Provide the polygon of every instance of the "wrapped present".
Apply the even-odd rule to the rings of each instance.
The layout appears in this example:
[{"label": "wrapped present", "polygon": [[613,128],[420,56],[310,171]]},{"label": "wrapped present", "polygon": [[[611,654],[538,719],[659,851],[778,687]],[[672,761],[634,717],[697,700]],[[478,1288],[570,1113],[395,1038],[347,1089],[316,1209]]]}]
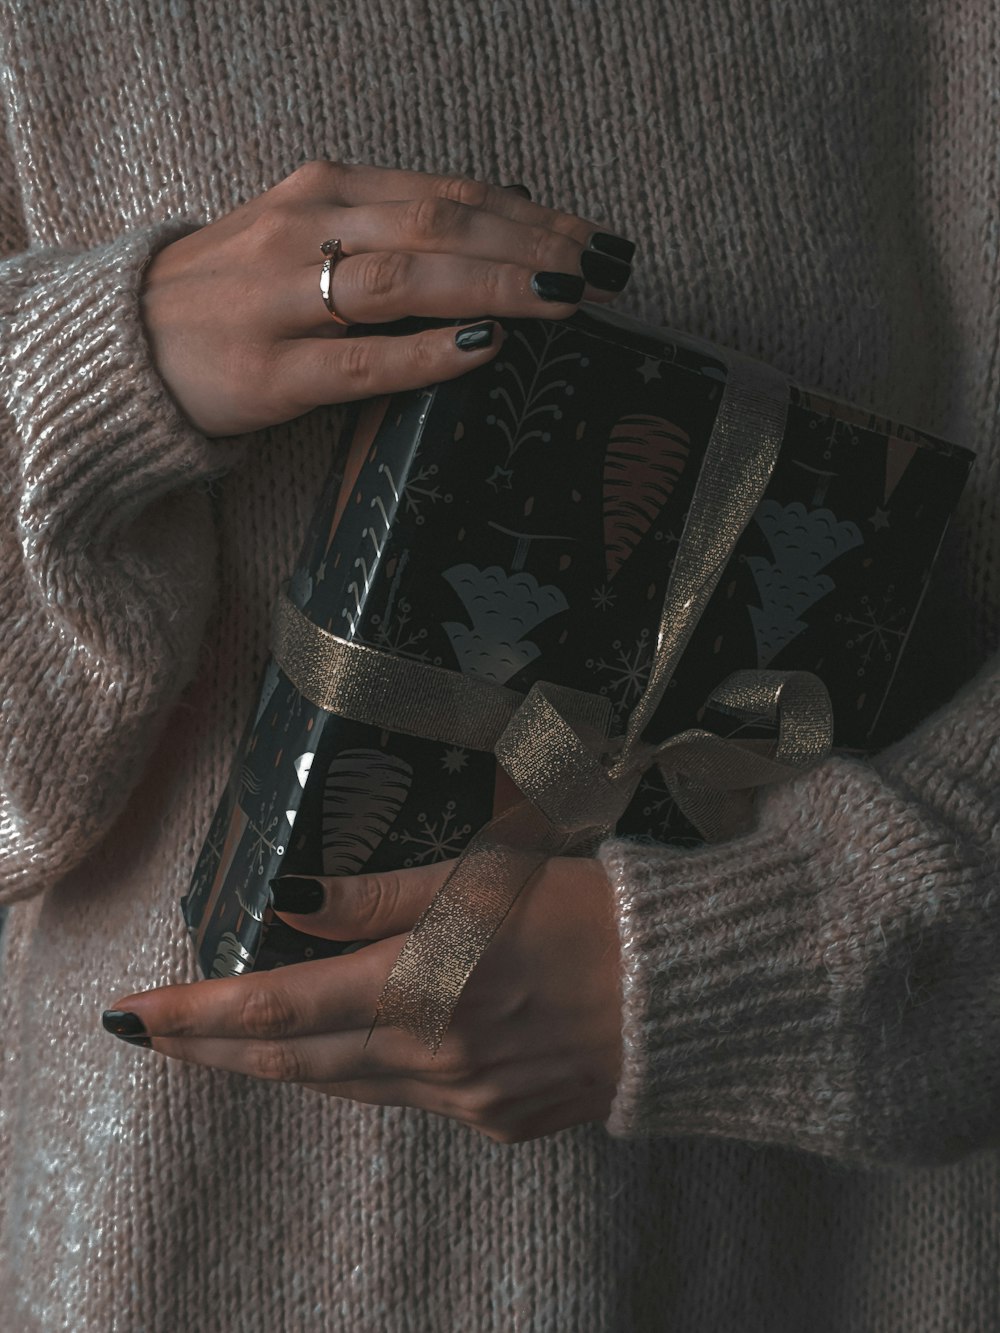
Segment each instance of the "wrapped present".
[{"label": "wrapped present", "polygon": [[[507,341],[494,361],[440,386],[355,403],[341,419],[350,441],[346,470],[332,469],[293,572],[276,596],[271,658],[182,908],[205,976],[226,976],[340,953],[350,946],[299,933],[273,916],[269,880],[280,874],[350,875],[459,858],[459,867],[405,944],[379,1013],[437,1045],[459,990],[523,882],[549,854],[587,854],[611,831],[691,846],[747,827],[756,786],[787,777],[831,749],[866,754],[884,745],[886,703],[944,531],[973,461],[968,450],[798,387],[747,357],[586,304],[569,321],[509,320]],[[435,975],[459,953],[451,995],[433,997]],[[920,719],[896,716],[904,730]]]}]

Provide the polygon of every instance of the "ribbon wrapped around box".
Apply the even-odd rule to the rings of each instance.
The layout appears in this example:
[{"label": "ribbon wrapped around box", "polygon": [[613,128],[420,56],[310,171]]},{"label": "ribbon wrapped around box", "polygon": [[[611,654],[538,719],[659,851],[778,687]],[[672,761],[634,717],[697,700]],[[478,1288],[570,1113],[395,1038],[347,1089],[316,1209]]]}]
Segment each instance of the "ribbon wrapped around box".
[{"label": "ribbon wrapped around box", "polygon": [[[664,806],[707,841],[731,837],[750,826],[755,789],[799,773],[829,753],[836,732],[827,683],[788,650],[805,627],[795,615],[833,591],[832,562],[863,543],[856,524],[838,520],[821,502],[808,509],[798,501],[762,510],[793,412],[810,414],[802,392],[768,366],[689,339],[671,344],[675,365],[684,351],[711,384],[711,422],[677,535],[654,525],[692,435],[647,411],[618,416],[604,460],[607,582],[593,594],[602,615],[614,609],[611,580],[643,541],[659,567],[653,540],[672,536],[674,548],[648,658],[624,690],[586,689],[536,676],[520,691],[500,681],[529,674],[536,645],[508,634],[501,652],[486,626],[497,588],[527,596],[527,619],[569,610],[557,587],[521,572],[527,543],[573,538],[519,530],[483,515],[484,523],[516,541],[511,570],[462,564],[442,573],[471,609],[473,626],[442,622],[463,670],[428,659],[419,631],[401,639],[384,627],[401,618],[400,569],[415,548],[413,540],[386,563],[388,540],[407,508],[441,501],[438,463],[418,466],[428,441],[426,399],[407,427],[402,410],[395,419],[401,443],[386,450],[379,429],[365,443],[368,470],[385,472],[389,507],[376,492],[367,505],[380,519],[332,540],[351,498],[345,482],[334,520],[307,559],[306,588],[290,579],[276,598],[263,699],[242,740],[239,766],[221,802],[184,908],[206,975],[225,975],[338,951],[261,945],[289,928],[272,918],[265,881],[249,893],[246,848],[262,840],[268,851],[256,854],[256,873],[347,873],[374,865],[395,836],[419,845],[417,836],[392,829],[410,794],[415,762],[395,755],[402,737],[444,748],[443,765],[459,772],[471,752],[488,757],[508,786],[488,817],[427,841],[430,860],[458,855],[452,873],[412,929],[384,988],[372,1020],[407,1030],[436,1051],[465,983],[524,885],[549,856],[591,854],[636,806],[638,787],[656,772]],[[732,720],[728,737],[690,724],[653,738],[667,692],[752,519],[777,511],[777,542],[798,553],[786,567],[746,554],[764,607],[751,607],[756,659],[711,682],[698,712]],[[310,807],[309,825],[323,823],[323,866],[307,863],[307,838],[291,848],[268,837],[269,820],[249,814],[263,787],[252,760],[268,704],[280,681],[304,707],[341,728],[341,740],[323,752],[323,798]],[[892,436],[870,416],[888,442],[877,499],[885,499],[891,475],[921,447],[952,463],[937,515],[924,525],[928,569],[971,457],[929,437]],[[354,556],[342,635],[316,622],[314,583],[335,548]],[[650,336],[678,338],[617,317],[582,313],[572,321],[643,354],[645,382]],[[531,420],[533,385],[524,373],[514,376],[524,395],[518,437],[507,431],[504,462],[512,463]],[[525,335],[536,382],[554,363],[551,326],[543,352]],[[295,758],[298,786],[307,795],[321,742]],[[364,619],[377,571],[390,572],[380,615]],[[498,463],[482,492],[509,490],[512,472]],[[351,745],[350,725],[378,733],[380,747]],[[824,485],[835,471],[798,460],[797,466]],[[453,448],[470,414],[467,401],[447,443]],[[283,812],[289,829],[304,817],[307,802]],[[847,748],[859,749],[860,730],[847,728]],[[218,927],[231,919],[234,895],[240,915],[223,936]],[[906,629],[920,603],[913,587]],[[552,442],[535,424],[536,448]],[[487,395],[505,405],[504,390]],[[405,865],[399,845],[389,855]],[[496,411],[483,418],[497,428]]]},{"label": "ribbon wrapped around box", "polygon": [[[746,792],[759,785],[780,780],[825,755],[833,739],[829,699],[821,680],[809,674],[747,671],[731,676],[713,702],[750,715],[766,714],[780,723],[773,756],[701,730],[689,730],[656,746],[643,745],[642,734],[742,531],[760,501],[783,438],[789,386],[775,371],[742,358],[734,358],[668,582],[650,677],[615,754],[587,742],[559,706],[559,687],[535,683],[490,748],[526,799],[496,816],[464,847],[450,876],[414,925],[385,984],[373,1019],[411,1032],[436,1051],[469,975],[527,879],[548,857],[590,850],[614,828],[645,771],[657,763],[673,796],[708,838],[738,833],[746,818]],[[319,630],[284,595],[278,602],[271,647],[275,660],[300,692],[314,704],[354,720],[483,749],[483,738],[470,734],[484,687],[472,678],[447,672],[439,698],[428,687],[442,669],[389,656]],[[406,715],[419,699],[420,717]],[[401,711],[389,707],[393,697],[403,702]],[[608,701],[596,695],[595,712]]]}]

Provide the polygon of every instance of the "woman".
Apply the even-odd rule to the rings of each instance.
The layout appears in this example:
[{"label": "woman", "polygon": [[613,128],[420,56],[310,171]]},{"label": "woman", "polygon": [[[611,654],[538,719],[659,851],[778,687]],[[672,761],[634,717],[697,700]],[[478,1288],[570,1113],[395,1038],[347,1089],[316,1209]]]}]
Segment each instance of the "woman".
[{"label": "woman", "polygon": [[[123,6],[111,34],[96,10],[2,0],[8,159],[0,171],[3,481],[1,882],[11,908],[3,942],[3,1204],[0,1311],[17,1330],[510,1329],[984,1329],[997,1323],[998,911],[995,900],[998,738],[995,465],[997,204],[996,15],[982,3],[951,19],[919,7],[731,6],[519,6],[215,4],[185,12]],[[347,334],[320,297],[321,242],[344,240],[328,293],[334,316],[367,325],[412,315],[567,317],[582,297],[740,347],[790,375],[975,447],[981,456],[956,518],[919,652],[929,721],[869,764],[837,757],[769,795],[749,836],[697,853],[610,840],[584,870],[553,861],[521,897],[470,984],[448,1059],[434,1069],[392,1030],[361,1053],[369,1004],[439,871],[402,879],[396,900],[370,879],[330,882],[302,928],[378,944],[301,972],[201,983],[178,909],[266,660],[270,612],[329,464],[330,403],[459,375],[497,354],[498,342],[460,349],[450,328],[386,340]],[[136,1052],[99,1025],[124,1034],[153,1044]]]}]

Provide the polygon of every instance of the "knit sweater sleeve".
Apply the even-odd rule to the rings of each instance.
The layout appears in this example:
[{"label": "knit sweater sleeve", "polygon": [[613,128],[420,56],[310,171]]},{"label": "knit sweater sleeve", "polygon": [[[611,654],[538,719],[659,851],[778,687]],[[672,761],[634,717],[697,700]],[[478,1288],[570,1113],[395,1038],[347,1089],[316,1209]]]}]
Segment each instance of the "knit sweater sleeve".
[{"label": "knit sweater sleeve", "polygon": [[767,792],[752,832],[729,843],[692,851],[619,839],[606,842],[599,853],[614,885],[623,962],[623,1066],[606,1129],[615,1137],[713,1136],[806,1151],[852,1166],[936,1165],[1000,1143],[1000,893],[1000,660],[994,660],[946,706],[906,738],[867,762],[834,756],[792,782]]},{"label": "knit sweater sleeve", "polygon": [[[214,529],[207,483],[232,467],[240,455],[242,440],[208,440],[188,422],[155,369],[141,317],[139,297],[144,270],[155,251],[200,225],[190,219],[170,219],[130,230],[98,246],[27,247],[18,208],[8,184],[3,194],[0,272],[0,903],[35,895],[57,881],[102,840],[127,801],[172,704],[194,672],[200,640],[214,592]],[[13,179],[10,160],[0,161],[0,178]]]}]

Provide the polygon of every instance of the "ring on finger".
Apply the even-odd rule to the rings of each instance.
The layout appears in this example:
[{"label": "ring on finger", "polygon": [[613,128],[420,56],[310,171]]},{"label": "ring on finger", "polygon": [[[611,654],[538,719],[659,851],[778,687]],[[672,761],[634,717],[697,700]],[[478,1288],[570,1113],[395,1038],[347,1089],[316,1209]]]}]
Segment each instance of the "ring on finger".
[{"label": "ring on finger", "polygon": [[332,318],[338,323],[345,327],[349,327],[351,322],[345,319],[338,314],[333,303],[331,292],[333,272],[339,260],[346,256],[339,237],[322,242],[320,249],[326,257],[322,266],[320,277],[320,290],[327,310]]}]

